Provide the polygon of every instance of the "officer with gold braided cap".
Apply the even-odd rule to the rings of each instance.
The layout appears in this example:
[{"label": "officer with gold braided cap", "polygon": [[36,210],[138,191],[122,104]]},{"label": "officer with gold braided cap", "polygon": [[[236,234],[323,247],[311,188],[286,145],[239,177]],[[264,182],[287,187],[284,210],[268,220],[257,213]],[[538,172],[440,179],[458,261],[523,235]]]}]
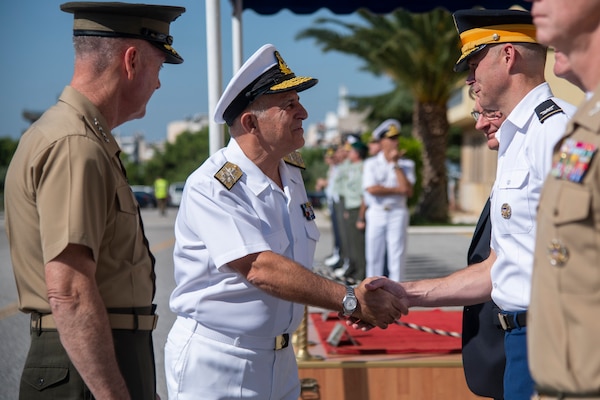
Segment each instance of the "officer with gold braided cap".
[{"label": "officer with gold braided cap", "polygon": [[453,69],[457,72],[466,71],[468,67],[468,60],[490,45],[505,43],[536,43],[535,27],[532,23],[531,15],[527,12],[519,10],[489,10],[485,9],[479,10],[457,10],[453,15],[455,25],[460,37],[461,46],[461,55]]},{"label": "officer with gold braided cap", "polygon": [[481,108],[500,111],[506,118],[495,135],[499,140],[497,172],[490,197],[491,249],[489,257],[444,278],[401,283],[405,291],[398,294],[408,296],[410,306],[466,306],[493,300],[501,310],[493,316],[504,331],[504,351],[506,359],[503,380],[503,395],[506,400],[529,399],[534,391],[534,384],[530,374],[527,356],[527,314],[529,306],[536,226],[535,221],[541,188],[551,167],[552,150],[574,111],[573,106],[553,96],[544,76],[546,55],[546,48],[535,42],[535,32],[529,12],[516,10],[461,10],[453,14],[462,44],[462,53],[456,65],[456,70],[468,70],[466,81],[479,101]]},{"label": "officer with gold braided cap", "polygon": [[316,216],[306,193],[301,173],[302,161],[295,152],[304,145],[302,122],[308,115],[299,98],[299,92],[314,86],[318,81],[311,77],[297,76],[285,62],[281,54],[273,45],[267,44],[256,51],[230,81],[217,105],[214,118],[217,123],[228,123],[231,139],[227,146],[211,156],[187,179],[176,222],[174,260],[176,287],[171,296],[170,307],[178,316],[169,334],[165,350],[166,374],[170,398],[201,398],[207,400],[228,398],[299,399],[300,385],[295,357],[289,339],[304,317],[304,304],[319,306],[367,320],[370,324],[385,327],[406,311],[401,300],[386,292],[367,293],[364,284],[354,289],[324,278],[311,271],[319,232],[314,220]]}]

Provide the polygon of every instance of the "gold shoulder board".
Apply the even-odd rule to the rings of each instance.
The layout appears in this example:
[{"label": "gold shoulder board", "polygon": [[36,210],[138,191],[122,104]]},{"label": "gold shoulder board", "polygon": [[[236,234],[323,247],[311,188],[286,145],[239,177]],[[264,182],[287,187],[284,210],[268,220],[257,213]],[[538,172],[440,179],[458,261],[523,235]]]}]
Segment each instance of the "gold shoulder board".
[{"label": "gold shoulder board", "polygon": [[283,158],[284,161],[289,164],[305,170],[306,166],[299,151],[295,151],[291,153],[290,153],[284,157]]},{"label": "gold shoulder board", "polygon": [[243,174],[242,170],[236,165],[230,162],[226,162],[217,172],[214,176],[221,183],[229,190],[236,184]]}]

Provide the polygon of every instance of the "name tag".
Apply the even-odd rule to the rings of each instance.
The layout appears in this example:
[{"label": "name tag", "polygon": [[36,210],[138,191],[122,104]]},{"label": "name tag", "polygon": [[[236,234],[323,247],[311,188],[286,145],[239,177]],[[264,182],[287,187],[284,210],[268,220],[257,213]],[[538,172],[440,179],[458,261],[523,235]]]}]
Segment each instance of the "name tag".
[{"label": "name tag", "polygon": [[581,183],[593,157],[597,150],[597,146],[591,143],[579,142],[569,137],[562,144],[560,150],[560,156],[559,160],[553,163],[551,174],[558,179],[568,180],[575,183]]}]

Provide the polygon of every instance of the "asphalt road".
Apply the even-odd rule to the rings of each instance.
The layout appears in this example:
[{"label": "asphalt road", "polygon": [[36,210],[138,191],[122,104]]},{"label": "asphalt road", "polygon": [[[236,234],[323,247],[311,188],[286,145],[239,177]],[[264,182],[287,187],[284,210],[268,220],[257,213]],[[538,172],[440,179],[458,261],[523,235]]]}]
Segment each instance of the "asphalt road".
[{"label": "asphalt road", "polygon": [[[18,311],[17,304],[17,292],[13,277],[8,244],[4,227],[4,218],[0,216],[0,315],[0,400],[8,400],[17,399],[20,376],[29,344],[28,316]],[[473,226],[453,228],[410,227],[409,231],[406,276],[407,280],[444,276],[457,269],[464,267]],[[142,211],[145,229],[153,252],[156,257],[157,290],[155,301],[158,305],[159,323],[154,335],[159,394],[163,400],[167,399],[163,365],[164,365],[163,349],[168,332],[175,318],[168,308],[168,298],[174,286],[172,253],[174,241],[173,226],[177,209],[169,209],[166,217],[160,217],[156,209],[147,209]],[[324,259],[330,254],[332,247],[332,237],[327,215],[317,210],[317,223],[321,232],[321,236],[315,258],[315,267],[320,268]]]}]

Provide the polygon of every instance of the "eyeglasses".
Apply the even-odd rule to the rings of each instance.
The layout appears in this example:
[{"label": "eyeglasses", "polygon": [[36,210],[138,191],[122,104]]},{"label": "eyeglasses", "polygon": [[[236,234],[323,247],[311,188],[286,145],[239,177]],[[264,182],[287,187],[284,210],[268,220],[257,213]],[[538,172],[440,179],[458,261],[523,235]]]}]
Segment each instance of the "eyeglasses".
[{"label": "eyeglasses", "polygon": [[472,116],[476,122],[478,121],[480,116],[482,116],[488,120],[489,121],[496,120],[502,117],[502,113],[500,111],[488,110],[483,110],[482,112],[474,111],[470,112]]}]

